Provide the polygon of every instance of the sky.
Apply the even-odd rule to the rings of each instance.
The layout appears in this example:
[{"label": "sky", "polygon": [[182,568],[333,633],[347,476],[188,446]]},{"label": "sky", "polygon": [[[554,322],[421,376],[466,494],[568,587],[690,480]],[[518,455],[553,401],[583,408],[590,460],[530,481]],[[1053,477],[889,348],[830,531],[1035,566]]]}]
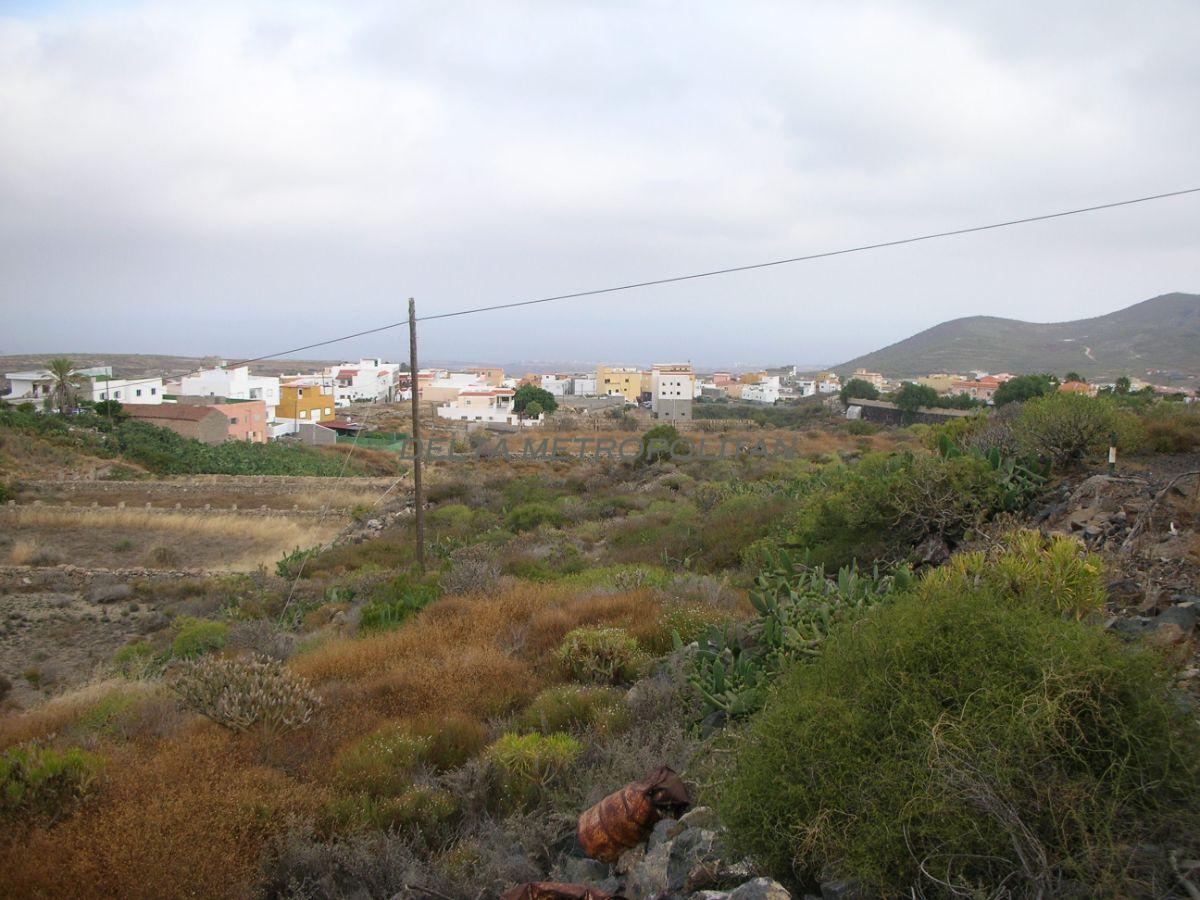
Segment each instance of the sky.
[{"label": "sky", "polygon": [[[410,295],[425,315],[782,258],[1200,186],[1199,3],[1068,0],[1053,3],[897,2],[356,2],[0,2],[0,355],[62,351],[253,357],[404,319]],[[423,358],[483,361],[691,362],[710,365],[838,363],[959,315],[998,315],[1043,322],[1092,317],[1171,291],[1200,292],[1200,194],[1062,220],[631,292],[429,322],[420,327]],[[303,353],[303,357],[406,356],[407,334],[398,330]]]}]

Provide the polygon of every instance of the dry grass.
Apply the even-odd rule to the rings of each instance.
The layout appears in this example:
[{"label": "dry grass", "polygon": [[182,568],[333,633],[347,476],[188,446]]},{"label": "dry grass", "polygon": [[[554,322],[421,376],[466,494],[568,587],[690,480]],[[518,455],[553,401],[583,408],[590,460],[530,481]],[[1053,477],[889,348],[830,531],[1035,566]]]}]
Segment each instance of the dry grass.
[{"label": "dry grass", "polygon": [[315,808],[317,793],[266,764],[234,736],[208,723],[197,721],[149,752],[120,752],[110,758],[99,793],[84,812],[48,831],[35,830],[24,843],[0,847],[0,895],[31,897],[248,897],[259,874],[259,861],[265,842],[281,827],[286,816]]},{"label": "dry grass", "polygon": [[130,538],[144,555],[121,557],[122,564],[156,565],[151,550],[159,545],[176,549],[180,565],[236,571],[251,570],[260,564],[270,564],[292,548],[323,544],[340,530],[339,520],[330,517],[320,521],[289,517],[207,513],[167,512],[112,508],[67,510],[55,508],[26,506],[0,511],[0,522],[12,535],[23,535],[9,556],[16,562],[16,551],[28,542],[34,544],[39,552],[59,555],[79,565],[113,565],[113,546],[119,539]]},{"label": "dry grass", "polygon": [[95,725],[104,726],[108,720],[96,717],[97,710],[130,710],[137,719],[141,720],[133,730],[151,736],[158,734],[166,723],[154,720],[171,717],[158,701],[164,699],[165,691],[160,683],[148,681],[132,681],[121,678],[108,678],[84,685],[25,712],[0,718],[0,749],[31,740],[47,741],[62,736],[88,722],[89,717],[96,718]]}]

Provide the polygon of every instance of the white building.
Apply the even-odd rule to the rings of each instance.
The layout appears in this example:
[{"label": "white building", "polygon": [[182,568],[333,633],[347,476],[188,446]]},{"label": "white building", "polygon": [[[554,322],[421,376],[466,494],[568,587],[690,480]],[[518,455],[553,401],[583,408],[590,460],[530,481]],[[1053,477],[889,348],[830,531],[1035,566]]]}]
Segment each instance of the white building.
[{"label": "white building", "polygon": [[355,363],[348,362],[340,365],[327,367],[324,374],[332,382],[336,405],[342,407],[354,402],[391,402],[395,400],[400,364],[384,362],[377,358],[364,358]]},{"label": "white building", "polygon": [[551,394],[557,398],[562,398],[571,394],[574,392],[574,380],[571,376],[554,374],[542,375],[540,386]]},{"label": "white building", "polygon": [[591,376],[574,377],[572,387],[573,393],[578,396],[592,396],[596,395],[597,389],[596,377],[593,375]]},{"label": "white building", "polygon": [[695,378],[690,366],[678,365],[655,365],[651,374],[651,409],[654,417],[670,420],[690,420],[692,416],[692,404],[695,392]]},{"label": "white building", "polygon": [[795,391],[797,396],[802,397],[814,396],[817,392],[817,383],[815,379],[807,378],[800,378],[795,381]]},{"label": "white building", "polygon": [[778,376],[770,376],[758,382],[742,385],[741,400],[766,404],[773,404],[780,399],[780,380]]},{"label": "white building", "polygon": [[159,404],[163,402],[164,385],[161,377],[130,379],[117,379],[107,375],[97,375],[86,378],[81,385],[81,393],[84,398],[96,402],[111,400],[123,403],[146,404]]},{"label": "white building", "polygon": [[449,420],[488,424],[499,424],[511,426],[531,426],[540,424],[544,419],[544,413],[535,418],[522,418],[511,408],[515,391],[509,388],[480,387],[461,391],[456,400],[436,408],[437,416]]},{"label": "white building", "polygon": [[823,373],[817,377],[817,388],[820,393],[827,394],[838,393],[841,389],[842,385],[840,379],[836,374],[830,373]]},{"label": "white building", "polygon": [[280,398],[280,381],[278,377],[250,375],[247,365],[231,369],[216,367],[183,377],[181,381],[180,394],[190,396],[203,396],[222,397],[235,400],[263,400],[266,407],[266,416],[269,423],[273,423]]},{"label": "white building", "polygon": [[[10,385],[9,391],[0,398],[7,401],[22,402],[36,402],[53,396],[54,379],[49,370],[39,369],[4,374]],[[97,377],[112,377],[112,366],[97,366],[75,369],[72,374],[79,380]],[[86,399],[87,390],[80,391]]]}]

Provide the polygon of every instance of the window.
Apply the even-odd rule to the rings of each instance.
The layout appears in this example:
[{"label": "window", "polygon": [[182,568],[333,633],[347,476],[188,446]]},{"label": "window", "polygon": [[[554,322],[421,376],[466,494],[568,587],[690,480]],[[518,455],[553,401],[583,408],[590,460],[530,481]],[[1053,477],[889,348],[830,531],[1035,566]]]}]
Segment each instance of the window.
[{"label": "window", "polygon": [[141,397],[143,392],[142,393],[142,389],[136,389],[136,396]]},{"label": "window", "polygon": [[307,418],[307,411],[303,410],[302,409],[299,413],[299,418]]},{"label": "window", "polygon": [[119,399],[121,396],[121,392],[118,390],[113,392],[113,397]]},{"label": "window", "polygon": [[153,386],[150,390],[151,397],[152,396],[156,396],[157,394],[157,388]]},{"label": "window", "polygon": [[230,424],[232,425],[236,425],[240,422],[239,421],[237,417],[230,417]]},{"label": "window", "polygon": [[324,410],[324,414],[327,416],[332,414],[332,409],[327,407]]}]

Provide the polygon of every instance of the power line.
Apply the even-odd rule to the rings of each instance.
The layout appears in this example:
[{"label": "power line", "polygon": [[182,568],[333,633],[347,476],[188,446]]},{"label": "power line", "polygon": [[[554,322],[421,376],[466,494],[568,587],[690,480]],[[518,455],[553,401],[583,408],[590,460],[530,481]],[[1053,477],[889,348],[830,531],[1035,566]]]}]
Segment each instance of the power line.
[{"label": "power line", "polygon": [[[998,229],[1122,207],[1191,194],[1200,193],[1200,186],[1169,192],[1116,201],[1085,207],[938,232],[763,262],[748,264],[544,297],[503,303],[417,317],[418,322],[429,321],[646,288],[774,267]],[[238,367],[326,346],[408,325],[408,319],[399,321],[277,352],[238,361],[225,367]],[[129,384],[148,383],[154,379]]]}]

